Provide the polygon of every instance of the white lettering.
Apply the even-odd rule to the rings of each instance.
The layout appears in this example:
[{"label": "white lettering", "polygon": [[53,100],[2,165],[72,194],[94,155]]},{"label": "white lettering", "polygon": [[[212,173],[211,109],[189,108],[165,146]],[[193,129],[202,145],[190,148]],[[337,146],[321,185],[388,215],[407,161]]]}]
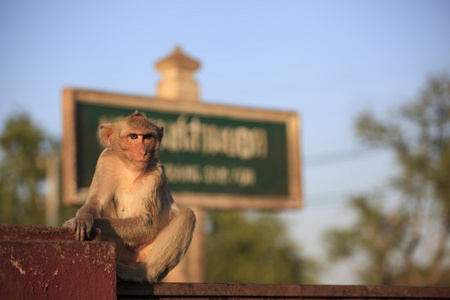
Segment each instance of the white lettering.
[{"label": "white lettering", "polygon": [[169,163],[165,165],[166,175],[170,183],[179,183],[200,184],[202,181],[202,177],[201,166],[196,164],[188,164],[186,165]]},{"label": "white lettering", "polygon": [[216,166],[208,165],[203,168],[203,171],[205,183],[205,184],[210,185],[220,185],[224,186],[228,184],[229,178],[229,168],[222,166]]},{"label": "white lettering", "polygon": [[179,164],[167,163],[165,166],[166,173],[169,183],[188,184],[200,184],[222,186],[231,186],[248,187],[255,186],[257,182],[256,172],[253,168],[245,167],[233,167],[209,165],[203,167],[197,164]]},{"label": "white lettering", "polygon": [[243,126],[236,127],[226,126],[219,126],[212,124],[203,124],[200,119],[195,117],[188,121],[187,117],[182,115],[175,121],[169,121],[155,120],[156,124],[165,125],[165,131],[164,140],[161,146],[161,150],[165,150],[171,152],[199,153],[212,156],[221,155],[231,158],[238,158],[242,160],[259,159],[265,159],[268,155],[268,136],[266,130],[259,128],[250,128]]}]

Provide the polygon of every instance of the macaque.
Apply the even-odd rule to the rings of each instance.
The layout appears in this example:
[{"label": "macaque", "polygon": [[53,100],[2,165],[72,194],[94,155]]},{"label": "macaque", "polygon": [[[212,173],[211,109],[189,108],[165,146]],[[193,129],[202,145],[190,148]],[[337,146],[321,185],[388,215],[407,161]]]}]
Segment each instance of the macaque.
[{"label": "macaque", "polygon": [[119,280],[138,282],[156,282],[163,278],[176,266],[186,253],[192,238],[196,220],[194,213],[189,209],[180,210],[175,203],[169,190],[163,166],[158,157],[159,148],[163,135],[163,127],[157,126],[137,110],[133,114],[114,123],[100,125],[98,132],[102,144],[106,147],[99,157],[86,202],[77,212],[75,217],[67,221],[64,226],[69,227],[79,241],[89,239],[91,230],[100,228],[102,240],[116,242],[117,276]]}]

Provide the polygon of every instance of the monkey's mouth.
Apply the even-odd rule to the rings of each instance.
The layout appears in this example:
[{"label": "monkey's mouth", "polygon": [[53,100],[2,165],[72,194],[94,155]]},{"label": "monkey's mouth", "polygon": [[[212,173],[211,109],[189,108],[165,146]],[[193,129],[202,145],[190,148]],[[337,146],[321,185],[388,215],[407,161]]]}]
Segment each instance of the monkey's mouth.
[{"label": "monkey's mouth", "polygon": [[134,160],[133,163],[142,164],[148,163],[150,161],[146,160]]}]

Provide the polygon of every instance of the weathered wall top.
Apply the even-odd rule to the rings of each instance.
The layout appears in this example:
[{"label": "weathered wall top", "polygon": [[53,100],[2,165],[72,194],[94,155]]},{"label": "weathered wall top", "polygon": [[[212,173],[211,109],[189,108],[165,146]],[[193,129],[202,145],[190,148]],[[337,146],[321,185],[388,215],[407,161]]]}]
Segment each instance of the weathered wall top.
[{"label": "weathered wall top", "polygon": [[116,283],[114,244],[100,241],[98,231],[93,241],[76,241],[67,228],[20,225],[0,225],[0,299],[58,299],[176,299],[285,299],[450,299],[450,287],[368,286],[346,286],[285,284],[175,283],[141,284],[122,282]]},{"label": "weathered wall top", "polygon": [[112,299],[116,299],[116,283],[115,248],[113,243],[99,241],[99,231],[93,241],[77,242],[67,228],[21,225],[0,225],[0,294],[2,299]]}]

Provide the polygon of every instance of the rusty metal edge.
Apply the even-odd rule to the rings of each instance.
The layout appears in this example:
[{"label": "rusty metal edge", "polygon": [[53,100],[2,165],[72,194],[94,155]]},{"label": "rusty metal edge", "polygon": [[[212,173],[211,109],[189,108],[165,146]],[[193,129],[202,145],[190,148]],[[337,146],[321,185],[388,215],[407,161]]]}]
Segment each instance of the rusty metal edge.
[{"label": "rusty metal edge", "polygon": [[236,297],[287,298],[310,297],[328,297],[326,298],[345,297],[376,298],[409,298],[450,299],[450,287],[431,287],[409,286],[378,286],[356,285],[311,285],[289,284],[246,284],[224,283],[166,283],[146,284],[126,283],[122,282],[117,284],[117,296],[149,296],[157,298],[172,297],[202,297]]}]

